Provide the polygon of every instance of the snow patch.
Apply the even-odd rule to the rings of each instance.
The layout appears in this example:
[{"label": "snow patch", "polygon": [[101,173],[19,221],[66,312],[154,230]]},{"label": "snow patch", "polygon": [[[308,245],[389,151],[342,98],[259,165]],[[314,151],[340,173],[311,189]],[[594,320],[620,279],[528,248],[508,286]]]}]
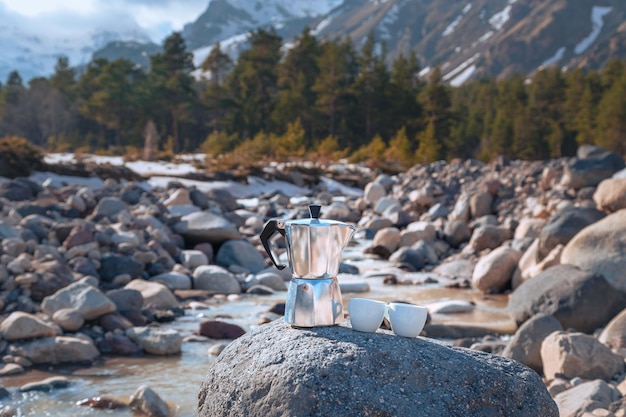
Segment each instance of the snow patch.
[{"label": "snow patch", "polygon": [[564,55],[566,48],[564,47],[560,47],[553,56],[549,58],[541,64],[540,68],[542,67],[546,67],[556,63],[561,60]]},{"label": "snow patch", "polygon": [[501,29],[506,23],[510,18],[510,13],[512,6],[510,0],[508,5],[501,11],[493,15],[489,18],[489,22],[496,31]]},{"label": "snow patch", "polygon": [[464,83],[472,76],[476,69],[476,65],[471,65],[471,66],[462,71],[460,74],[450,81],[450,85],[454,87],[458,87]]},{"label": "snow patch", "polygon": [[445,29],[442,34],[443,37],[450,35],[456,28],[461,21],[464,15],[460,15],[456,17],[454,21],[449,24]]},{"label": "snow patch", "polygon": [[575,46],[574,50],[576,54],[581,54],[587,50],[595,41],[599,35],[602,29],[603,25],[603,17],[612,11],[612,7],[593,6],[591,14],[592,28],[591,33]]},{"label": "snow patch", "polygon": [[454,69],[446,74],[443,78],[444,81],[447,81],[457,76],[458,73],[464,72],[465,69],[472,64],[481,56],[478,52],[458,66]]},{"label": "snow patch", "polygon": [[380,21],[378,29],[379,29],[380,37],[383,40],[391,40],[391,35],[389,32],[389,27],[393,25],[397,21],[400,9],[399,4],[394,4],[389,10],[381,21]]},{"label": "snow patch", "polygon": [[466,14],[470,11],[472,6],[469,2],[464,8],[463,7],[462,14],[456,17],[453,22],[450,23],[445,29],[442,34],[443,37],[450,35],[456,28]]}]

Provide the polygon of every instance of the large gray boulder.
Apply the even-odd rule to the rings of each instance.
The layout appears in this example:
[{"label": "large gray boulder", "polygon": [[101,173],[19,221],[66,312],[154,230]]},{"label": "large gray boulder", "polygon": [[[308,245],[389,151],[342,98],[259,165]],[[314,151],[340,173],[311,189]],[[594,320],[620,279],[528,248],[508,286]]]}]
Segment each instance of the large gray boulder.
[{"label": "large gray boulder", "polygon": [[475,417],[498,416],[558,416],[558,410],[540,378],[534,371],[514,361],[486,353],[453,347],[425,338],[401,338],[381,329],[375,334],[356,332],[346,325],[303,329],[292,328],[281,320],[277,320],[235,340],[216,359],[201,387],[198,406],[199,417],[234,416],[355,416],[359,415],[382,416],[471,416]]},{"label": "large gray boulder", "polygon": [[604,213],[593,208],[575,207],[568,207],[555,213],[541,231],[539,235],[538,260],[540,261],[550,253],[553,248],[560,244],[565,245],[580,231],[587,226],[596,222],[604,217]]},{"label": "large gray boulder", "polygon": [[235,225],[223,217],[207,211],[201,212],[195,212],[182,217],[180,221],[174,225],[173,229],[184,238],[187,243],[202,243],[206,242],[218,245],[232,239],[243,239]]},{"label": "large gray boulder", "polygon": [[626,243],[626,208],[612,214],[580,231],[565,247],[561,256],[561,263],[567,263],[603,275],[610,284],[619,290],[626,291]]},{"label": "large gray boulder", "polygon": [[564,185],[578,190],[590,186],[596,186],[603,180],[610,177],[615,173],[624,168],[625,164],[623,158],[617,154],[592,145],[580,146],[577,153],[577,157],[572,159],[565,167],[564,174],[562,181]]},{"label": "large gray boulder", "polygon": [[514,291],[509,300],[508,307],[510,317],[519,325],[538,313],[552,314],[565,329],[572,328],[585,333],[590,333],[605,325],[626,306],[626,294],[616,290],[600,275],[578,269],[570,265],[559,265],[548,269],[535,277],[525,282]]},{"label": "large gray boulder", "polygon": [[215,259],[216,263],[225,268],[229,268],[232,266],[240,266],[252,273],[256,273],[266,268],[265,258],[263,256],[252,244],[244,240],[229,240],[219,247]]},{"label": "large gray boulder", "polygon": [[516,360],[530,367],[541,374],[543,371],[543,364],[540,352],[542,343],[545,338],[553,332],[563,330],[561,324],[553,316],[542,313],[539,313],[521,325],[512,339],[502,353],[504,357]]},{"label": "large gray boulder", "polygon": [[97,288],[92,286],[83,279],[70,285],[45,298],[41,305],[42,311],[52,317],[58,310],[71,308],[79,313],[84,320],[93,320],[99,317],[116,311],[117,307],[112,301]]}]

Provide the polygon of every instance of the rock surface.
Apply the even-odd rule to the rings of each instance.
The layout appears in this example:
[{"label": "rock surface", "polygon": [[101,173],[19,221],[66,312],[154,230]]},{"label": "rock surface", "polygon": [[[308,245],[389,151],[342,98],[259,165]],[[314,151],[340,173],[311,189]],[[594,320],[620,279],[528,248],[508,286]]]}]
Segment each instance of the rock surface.
[{"label": "rock surface", "polygon": [[572,328],[583,332],[590,333],[605,325],[617,314],[626,307],[626,294],[611,287],[603,277],[590,272],[582,271],[570,265],[560,265],[548,269],[530,280],[525,282],[514,291],[509,300],[508,307],[511,318],[519,325],[537,313],[544,313],[553,315],[565,329]]},{"label": "rock surface", "polygon": [[401,338],[386,332],[360,333],[343,326],[295,329],[278,320],[236,340],[224,350],[210,369],[199,394],[199,417],[252,415],[277,416],[308,415],[312,416],[399,415],[476,416],[558,416],[558,410],[537,374],[516,362],[489,354],[451,347],[426,339]]},{"label": "rock surface", "polygon": [[604,276],[611,285],[622,291],[626,291],[626,251],[626,208],[612,214],[580,231],[565,247],[561,256],[561,262],[577,266],[582,269],[593,271]]}]

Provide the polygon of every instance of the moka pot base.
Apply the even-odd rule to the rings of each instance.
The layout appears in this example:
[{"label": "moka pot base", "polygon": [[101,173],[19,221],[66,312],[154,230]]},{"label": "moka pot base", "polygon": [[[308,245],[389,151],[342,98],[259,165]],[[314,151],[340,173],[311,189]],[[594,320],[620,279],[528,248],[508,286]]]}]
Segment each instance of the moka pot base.
[{"label": "moka pot base", "polygon": [[337,278],[335,277],[320,279],[309,279],[292,277],[289,284],[285,308],[285,321],[295,327],[305,327],[330,326],[339,324],[344,321],[342,296]]}]

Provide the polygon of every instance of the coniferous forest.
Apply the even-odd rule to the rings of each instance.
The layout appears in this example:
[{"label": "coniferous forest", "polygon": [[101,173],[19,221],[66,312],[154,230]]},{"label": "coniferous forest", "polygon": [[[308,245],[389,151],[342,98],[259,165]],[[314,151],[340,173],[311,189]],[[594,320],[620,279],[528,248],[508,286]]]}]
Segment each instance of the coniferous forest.
[{"label": "coniferous forest", "polygon": [[140,149],[149,140],[163,158],[183,152],[205,152],[217,159],[235,164],[253,161],[306,159],[331,160],[348,157],[355,161],[379,161],[400,168],[441,159],[472,158],[488,160],[501,154],[512,159],[542,159],[572,155],[580,144],[595,144],[626,155],[626,69],[623,61],[612,61],[605,69],[588,71],[547,68],[529,76],[521,74],[504,79],[482,78],[454,88],[447,85],[439,69],[434,67],[424,78],[417,77],[421,67],[415,56],[399,56],[392,62],[383,61],[384,49],[372,36],[358,50],[349,39],[321,41],[305,30],[289,49],[282,49],[283,40],[272,31],[258,30],[251,35],[249,48],[241,53],[235,63],[216,45],[201,66],[203,76],[198,76],[181,34],[175,32],[164,41],[162,53],[152,56],[150,68],[139,68],[127,60],[95,60],[79,75],[65,58],[60,58],[50,78],[35,78],[26,85],[16,71],[0,87],[0,137],[19,136],[48,151],[99,152],[127,155]]}]

